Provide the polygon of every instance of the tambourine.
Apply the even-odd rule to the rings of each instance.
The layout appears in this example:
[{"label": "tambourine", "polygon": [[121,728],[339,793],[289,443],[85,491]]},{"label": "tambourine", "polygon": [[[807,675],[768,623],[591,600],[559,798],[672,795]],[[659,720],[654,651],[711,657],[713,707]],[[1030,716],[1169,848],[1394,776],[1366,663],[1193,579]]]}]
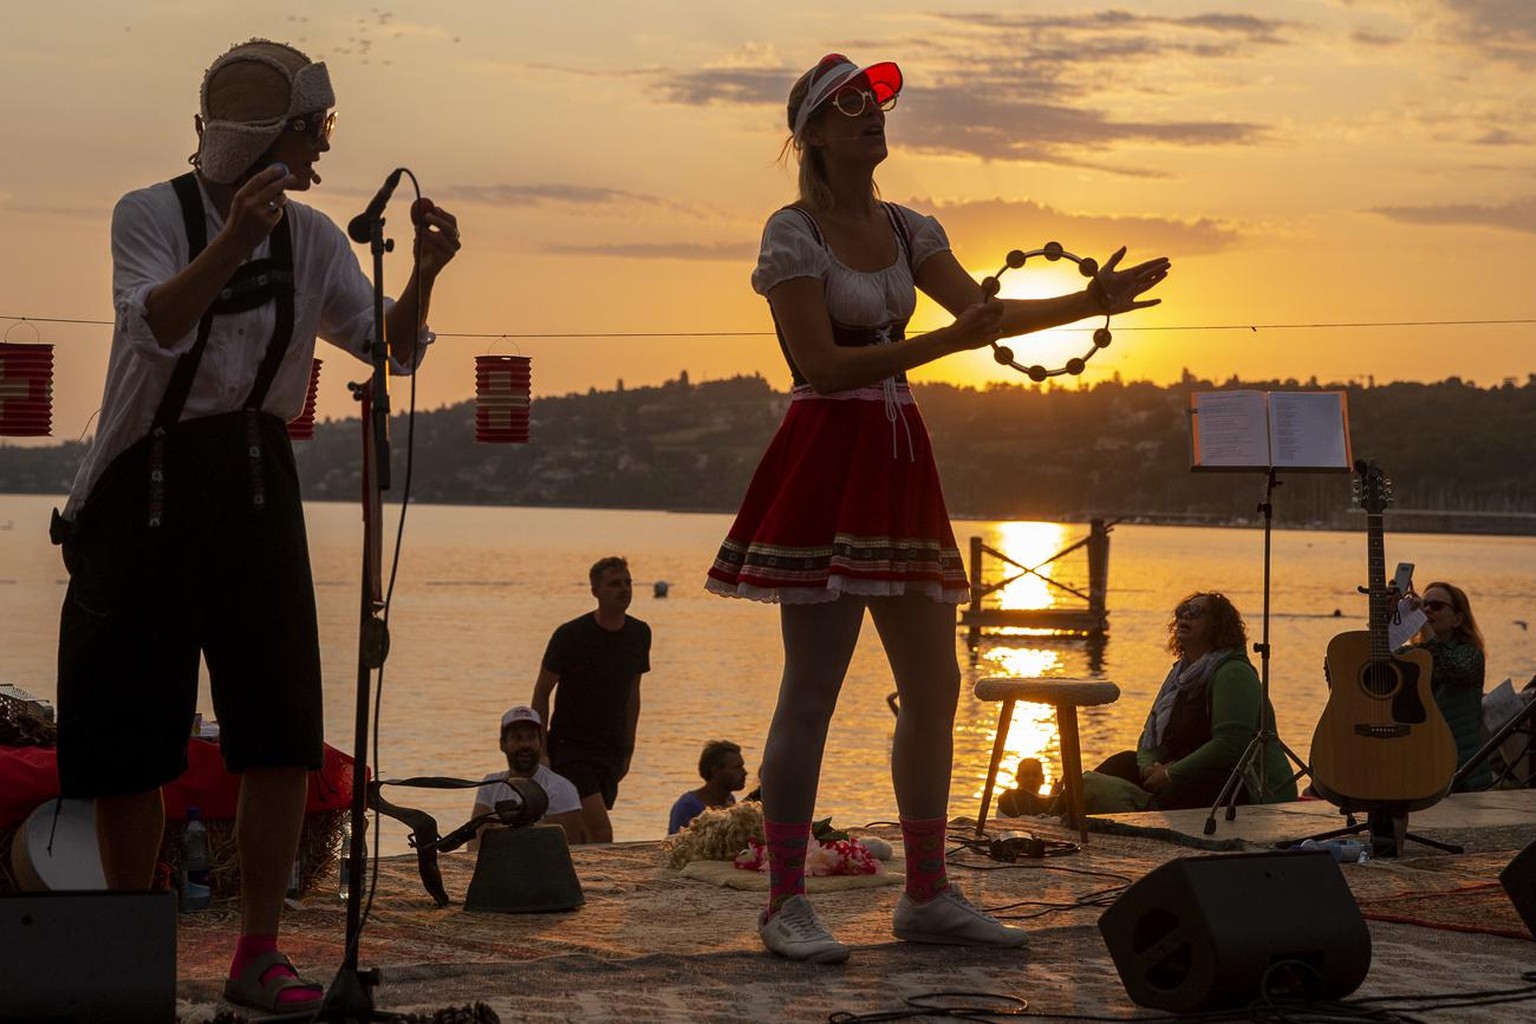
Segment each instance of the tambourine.
[{"label": "tambourine", "polygon": [[[1109,324],[1110,315],[1106,312],[1104,325],[1093,332],[1093,346],[1083,356],[1070,359],[1060,368],[1050,369],[1038,364],[1025,367],[1015,360],[1013,350],[994,341],[991,345],[996,361],[1030,377],[1031,381],[1040,382],[1048,378],[1065,374],[1078,375],[1084,371],[1087,363],[1099,349],[1107,347],[1112,340]],[[1023,268],[1029,259],[1042,256],[1050,262],[1067,259],[1076,263],[1083,278],[1093,279],[1100,269],[1097,261],[1090,257],[1081,257],[1065,250],[1059,242],[1051,241],[1040,248],[1028,251],[1014,250],[1007,254],[1004,267],[981,282],[986,299],[997,295],[1000,289],[1000,278],[1007,270]]]}]

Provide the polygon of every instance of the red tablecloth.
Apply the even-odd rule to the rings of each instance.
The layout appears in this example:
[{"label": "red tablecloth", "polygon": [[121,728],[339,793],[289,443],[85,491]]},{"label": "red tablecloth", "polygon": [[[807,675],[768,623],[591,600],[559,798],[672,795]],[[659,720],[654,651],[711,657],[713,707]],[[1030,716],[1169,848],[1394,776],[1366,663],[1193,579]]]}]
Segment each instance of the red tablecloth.
[{"label": "red tablecloth", "polygon": [[[217,744],[192,738],[188,746],[188,770],[163,788],[168,820],[185,820],[187,807],[198,807],[204,819],[234,819],[239,790],[239,777],[226,772]],[[36,807],[58,796],[59,786],[54,748],[0,746],[0,829],[18,826]],[[306,813],[344,808],[350,805],[353,758],[327,744],[322,770],[310,773]]]}]

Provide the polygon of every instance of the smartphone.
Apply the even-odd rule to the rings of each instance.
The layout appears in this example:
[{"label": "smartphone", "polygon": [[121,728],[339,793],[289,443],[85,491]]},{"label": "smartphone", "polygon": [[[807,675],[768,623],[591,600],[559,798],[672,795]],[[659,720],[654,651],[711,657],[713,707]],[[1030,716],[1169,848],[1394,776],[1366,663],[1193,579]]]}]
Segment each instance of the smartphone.
[{"label": "smartphone", "polygon": [[1393,579],[1393,585],[1399,594],[1405,594],[1411,586],[1414,567],[1414,563],[1408,562],[1398,562]]}]

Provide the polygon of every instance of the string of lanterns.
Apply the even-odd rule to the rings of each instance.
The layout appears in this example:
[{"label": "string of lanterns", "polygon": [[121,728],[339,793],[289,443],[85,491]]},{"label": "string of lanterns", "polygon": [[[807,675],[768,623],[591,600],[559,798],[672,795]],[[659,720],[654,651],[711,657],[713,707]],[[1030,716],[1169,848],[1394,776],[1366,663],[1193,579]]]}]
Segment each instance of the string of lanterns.
[{"label": "string of lanterns", "polygon": [[38,343],[22,344],[9,341],[9,329],[4,340],[0,340],[0,436],[34,437],[51,435],[53,360],[53,345]]},{"label": "string of lanterns", "polygon": [[[39,342],[23,344],[0,340],[0,437],[46,437],[52,435],[53,345]],[[482,443],[528,443],[531,401],[531,358],[526,356],[489,354],[476,357],[475,441]],[[292,441],[313,441],[317,395],[322,359],[313,358],[303,410],[286,425]]]}]

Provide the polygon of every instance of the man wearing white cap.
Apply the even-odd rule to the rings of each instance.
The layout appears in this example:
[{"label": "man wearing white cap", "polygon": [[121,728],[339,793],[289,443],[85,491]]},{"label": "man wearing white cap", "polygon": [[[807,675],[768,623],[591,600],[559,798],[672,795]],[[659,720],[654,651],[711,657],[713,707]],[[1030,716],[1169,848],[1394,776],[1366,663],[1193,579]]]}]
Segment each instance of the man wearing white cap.
[{"label": "man wearing white cap", "polygon": [[[543,788],[549,797],[548,809],[540,822],[561,825],[570,844],[583,842],[581,800],[573,783],[541,763],[544,735],[542,718],[532,707],[519,705],[508,710],[501,719],[500,747],[507,759],[508,771],[488,774],[477,791],[472,817],[493,812],[498,801],[514,799],[516,795],[506,781],[510,778],[529,778]],[[471,842],[469,848],[474,851],[479,839]]]},{"label": "man wearing white cap", "polygon": [[[201,661],[207,664],[226,766],[243,778],[235,826],[240,859],[241,930],[224,995],[234,1003],[266,1010],[302,1010],[318,1004],[322,987],[301,978],[276,946],[280,912],[303,821],[310,772],[323,764],[321,678],[315,606],[296,465],[285,426],[304,406],[317,336],[365,362],[373,349],[373,289],[341,231],[323,214],[288,197],[320,182],[314,167],[329,149],[335,101],[326,67],[288,45],[257,39],[228,49],[204,72],[192,173],[126,194],[115,207],[111,226],[115,320],[98,433],[51,531],[71,576],[59,627],[59,763],[63,796],[93,798],[105,880],[114,889],[150,889],[166,822],[160,787],[185,771]],[[455,218],[437,209],[417,226],[411,280],[386,314],[385,335],[393,372],[412,373],[432,338],[424,322],[434,281],[460,247]]]}]

